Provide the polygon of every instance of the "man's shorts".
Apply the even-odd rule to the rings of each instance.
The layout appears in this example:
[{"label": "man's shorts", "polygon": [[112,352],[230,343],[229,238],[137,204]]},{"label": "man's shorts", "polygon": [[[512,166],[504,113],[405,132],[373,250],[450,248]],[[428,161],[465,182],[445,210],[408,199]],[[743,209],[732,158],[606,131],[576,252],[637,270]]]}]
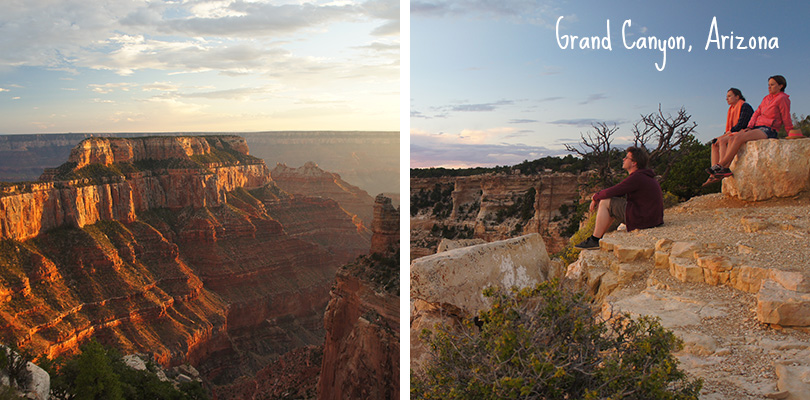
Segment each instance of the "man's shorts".
[{"label": "man's shorts", "polygon": [[613,218],[620,223],[625,223],[625,215],[627,202],[626,198],[622,197],[612,197],[614,198],[609,198],[610,202],[609,209],[609,215]]}]

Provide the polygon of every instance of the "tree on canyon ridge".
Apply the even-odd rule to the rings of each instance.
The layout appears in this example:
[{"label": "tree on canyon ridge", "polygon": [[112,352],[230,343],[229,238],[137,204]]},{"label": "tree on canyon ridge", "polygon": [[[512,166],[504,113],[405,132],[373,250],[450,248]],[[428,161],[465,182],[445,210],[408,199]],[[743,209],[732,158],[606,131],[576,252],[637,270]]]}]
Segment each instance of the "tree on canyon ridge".
[{"label": "tree on canyon ridge", "polygon": [[650,155],[650,165],[655,167],[657,173],[662,177],[662,181],[666,181],[674,163],[689,152],[680,145],[694,137],[693,133],[698,125],[694,122],[690,122],[691,117],[682,106],[675,116],[669,113],[665,115],[659,102],[658,112],[641,115],[641,120],[635,123],[633,128],[634,138],[634,146],[646,148]]},{"label": "tree on canyon ridge", "polygon": [[570,144],[564,144],[567,151],[577,154],[596,168],[600,182],[603,186],[609,186],[613,184],[614,175],[611,162],[615,157],[617,153],[616,149],[611,149],[611,145],[615,132],[619,129],[615,124],[611,127],[604,122],[601,122],[592,124],[593,131],[588,131],[581,134],[581,142],[578,143],[578,147]]}]

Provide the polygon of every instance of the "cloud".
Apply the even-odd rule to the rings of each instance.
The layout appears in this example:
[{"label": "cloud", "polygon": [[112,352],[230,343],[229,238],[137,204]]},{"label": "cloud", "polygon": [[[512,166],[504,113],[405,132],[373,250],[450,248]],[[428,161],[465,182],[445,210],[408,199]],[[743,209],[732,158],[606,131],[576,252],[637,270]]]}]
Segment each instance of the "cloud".
[{"label": "cloud", "polygon": [[429,17],[440,18],[465,16],[475,18],[503,18],[521,22],[534,24],[554,28],[555,17],[560,13],[553,1],[523,0],[498,1],[486,0],[470,0],[462,2],[447,0],[417,0],[411,2],[411,15],[418,17]]},{"label": "cloud", "polygon": [[0,87],[0,92],[7,92],[11,90]]},{"label": "cloud", "polygon": [[141,88],[144,91],[153,91],[171,92],[175,92],[179,90],[179,86],[175,84],[168,82],[155,82],[151,84],[142,85]]},{"label": "cloud", "polygon": [[609,125],[620,125],[625,122],[622,120],[601,120],[589,118],[583,118],[579,119],[567,119],[551,121],[548,124],[563,125],[579,126],[581,127],[585,126],[589,127],[595,124],[602,123]]},{"label": "cloud", "polygon": [[242,88],[221,90],[195,93],[188,93],[180,95],[182,98],[187,98],[223,99],[240,100],[246,100],[255,95],[260,95],[269,93],[270,89],[262,87],[263,88]]},{"label": "cloud", "polygon": [[511,127],[497,127],[484,130],[470,129],[462,129],[460,133],[456,136],[457,140],[463,143],[481,143],[498,141],[498,140],[515,133],[516,129]]},{"label": "cloud", "polygon": [[485,112],[492,111],[501,106],[514,104],[512,100],[501,100],[501,101],[490,103],[468,104],[462,104],[446,106],[446,109],[452,111],[475,112]]},{"label": "cloud", "polygon": [[598,94],[593,94],[588,97],[585,101],[578,103],[581,105],[589,104],[600,100],[607,99],[607,95],[606,97],[603,93],[596,93]]},{"label": "cloud", "polygon": [[[123,26],[145,31],[151,30],[168,35],[184,35],[194,37],[254,37],[263,36],[267,37],[288,35],[305,29],[343,20],[351,20],[363,11],[354,5],[317,5],[312,3],[275,5],[262,2],[249,2],[237,0],[229,3],[221,2],[189,2],[187,9],[171,4],[160,4],[152,3],[145,7],[137,8],[121,19]],[[175,19],[166,15],[178,15]]]},{"label": "cloud", "polygon": [[388,43],[376,41],[366,45],[362,46],[358,46],[355,48],[371,50],[381,52],[387,52],[394,51],[398,52],[400,49],[400,43]]},{"label": "cloud", "polygon": [[88,84],[88,86],[93,92],[103,94],[108,94],[116,90],[127,91],[131,88],[138,85],[131,83],[107,83],[105,84]]},{"label": "cloud", "polygon": [[[4,34],[0,41],[0,65],[15,66],[35,66],[77,73],[83,67],[116,71],[123,76],[145,69],[202,71],[220,70],[227,74],[266,73],[274,70],[282,74],[296,69],[277,70],[278,61],[287,58],[299,66],[307,57],[296,56],[284,47],[308,41],[311,36],[330,31],[333,23],[361,21],[380,24],[369,35],[390,36],[399,34],[399,2],[395,0],[348,1],[317,4],[308,2],[299,4],[271,4],[265,1],[107,2],[100,3],[77,0],[65,0],[43,7],[20,1],[5,6],[0,21]],[[398,50],[395,56],[371,53],[353,60],[356,69],[398,61]],[[349,64],[349,60],[331,60],[328,62]],[[379,72],[372,69],[364,75]]]},{"label": "cloud", "polygon": [[539,122],[539,121],[531,119],[513,119],[508,122],[511,124],[517,124],[534,123]]},{"label": "cloud", "polygon": [[446,135],[433,135],[418,131],[411,131],[410,167],[419,168],[443,166],[456,168],[462,167],[506,165],[514,165],[526,160],[532,160],[550,155],[556,155],[560,152],[540,146],[532,146],[521,144],[494,144],[472,143],[460,143],[446,140]]}]

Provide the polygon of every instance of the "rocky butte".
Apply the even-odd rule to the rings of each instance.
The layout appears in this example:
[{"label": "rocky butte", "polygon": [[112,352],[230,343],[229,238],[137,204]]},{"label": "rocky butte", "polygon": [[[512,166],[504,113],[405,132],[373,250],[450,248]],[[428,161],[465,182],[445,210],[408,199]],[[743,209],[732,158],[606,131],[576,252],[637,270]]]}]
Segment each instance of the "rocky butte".
[{"label": "rocky butte", "polygon": [[[275,362],[305,357],[310,347],[322,345],[325,336],[324,315],[337,269],[346,262],[368,252],[370,241],[335,200],[286,192],[275,185],[264,162],[250,155],[245,140],[237,136],[87,138],[72,150],[68,162],[43,174],[43,181],[1,185],[0,208],[0,331],[5,341],[50,357],[73,352],[91,336],[126,353],[148,353],[163,366],[191,363],[215,387],[255,373]],[[306,235],[307,226],[319,226],[321,235]]]},{"label": "rocky butte", "polygon": [[[664,226],[632,232],[607,233],[599,250],[582,251],[578,260],[566,268],[565,277],[575,281],[592,294],[603,318],[623,313],[654,316],[684,341],[684,349],[676,354],[684,371],[705,381],[700,399],[810,399],[810,264],[806,261],[810,250],[810,216],[810,139],[764,140],[745,143],[731,167],[735,176],[724,180],[722,193],[697,197],[665,211]],[[489,285],[528,286],[540,279],[556,276],[560,270],[546,260],[545,250],[530,235],[515,239],[459,248],[412,261],[411,271],[412,320],[411,324],[412,368],[418,368],[425,360],[425,351],[418,339],[418,331],[437,322],[452,323],[460,318],[469,318],[485,304],[479,290]]]}]

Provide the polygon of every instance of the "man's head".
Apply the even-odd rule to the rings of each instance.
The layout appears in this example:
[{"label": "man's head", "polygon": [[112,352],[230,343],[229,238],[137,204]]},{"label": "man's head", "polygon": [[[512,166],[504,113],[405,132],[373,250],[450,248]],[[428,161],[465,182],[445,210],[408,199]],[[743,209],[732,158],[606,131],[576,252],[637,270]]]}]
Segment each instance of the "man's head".
[{"label": "man's head", "polygon": [[623,161],[622,168],[626,170],[631,173],[638,169],[643,169],[647,168],[649,159],[648,153],[642,148],[634,146],[627,148],[627,153]]}]

